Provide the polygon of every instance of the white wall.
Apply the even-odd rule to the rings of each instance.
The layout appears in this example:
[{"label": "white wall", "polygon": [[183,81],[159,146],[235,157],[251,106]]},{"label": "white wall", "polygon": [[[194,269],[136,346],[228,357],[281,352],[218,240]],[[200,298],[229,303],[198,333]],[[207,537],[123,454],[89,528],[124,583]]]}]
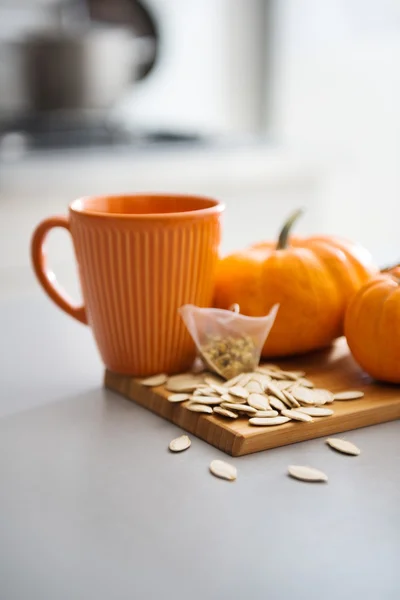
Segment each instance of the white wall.
[{"label": "white wall", "polygon": [[118,108],[134,123],[143,127],[157,127],[181,130],[191,130],[214,134],[231,133],[237,134],[259,131],[262,119],[263,57],[264,24],[261,17],[264,11],[265,0],[145,0],[160,24],[160,60],[148,78],[134,87]]},{"label": "white wall", "polygon": [[400,258],[400,247],[397,225],[400,214],[400,3],[396,0],[277,0],[275,6],[278,28],[276,53],[273,115],[276,134],[292,146],[299,148],[305,153],[325,157],[326,167],[325,185],[321,193],[321,202],[326,203],[325,220],[320,226],[359,239],[380,257],[385,254],[398,243],[398,256],[392,259]]}]

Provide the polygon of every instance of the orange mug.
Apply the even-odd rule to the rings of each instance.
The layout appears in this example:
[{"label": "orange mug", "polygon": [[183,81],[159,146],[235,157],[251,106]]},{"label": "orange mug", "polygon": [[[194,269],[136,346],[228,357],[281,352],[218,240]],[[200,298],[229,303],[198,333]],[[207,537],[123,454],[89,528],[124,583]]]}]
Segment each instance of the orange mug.
[{"label": "orange mug", "polygon": [[[33,267],[40,284],[55,303],[72,317],[91,327],[104,364],[112,371],[137,376],[146,376],[157,372],[175,373],[187,369],[195,357],[195,347],[178,313],[178,308],[187,303],[203,306],[211,306],[220,238],[221,216],[224,206],[214,199],[185,195],[138,195],[140,194],[81,198],[69,204],[69,217],[61,216],[50,217],[39,224],[33,234],[31,248]],[[57,286],[54,275],[46,266],[44,243],[48,232],[54,227],[61,227],[70,231],[78,264],[84,302],[84,306],[74,306]]]}]

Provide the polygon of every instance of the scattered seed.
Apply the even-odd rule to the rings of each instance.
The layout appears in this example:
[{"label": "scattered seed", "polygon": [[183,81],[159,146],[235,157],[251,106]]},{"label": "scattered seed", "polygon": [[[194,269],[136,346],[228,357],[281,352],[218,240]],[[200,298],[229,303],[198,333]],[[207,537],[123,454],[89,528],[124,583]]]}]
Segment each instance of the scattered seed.
[{"label": "scattered seed", "polygon": [[223,386],[215,384],[213,384],[210,386],[212,390],[221,396],[225,394],[226,392],[226,388],[223,387]]},{"label": "scattered seed", "polygon": [[238,382],[242,379],[243,375],[244,374],[240,374],[226,381],[222,384],[224,388],[229,388],[234,386],[238,384]]},{"label": "scattered seed", "polygon": [[191,392],[195,390],[198,386],[198,385],[203,383],[203,379],[202,376],[197,376],[190,374],[183,374],[181,375],[176,375],[168,378],[166,385],[166,389],[173,392]]},{"label": "scattered seed", "polygon": [[165,374],[159,374],[147,378],[141,381],[141,384],[148,387],[157,387],[163,385],[168,380],[168,376]]},{"label": "scattered seed", "polygon": [[296,408],[300,407],[300,404],[288,390],[282,390],[282,392],[285,397],[288,401],[291,407]]},{"label": "scattered seed", "polygon": [[298,384],[306,388],[313,388],[314,386],[313,382],[303,377],[300,377],[297,381]]},{"label": "scattered seed", "polygon": [[267,385],[267,388],[270,393],[280,400],[285,403],[285,396],[284,396],[282,391],[278,388],[274,382],[270,381]]},{"label": "scattered seed", "polygon": [[174,403],[178,403],[186,401],[190,399],[190,397],[188,394],[182,393],[176,393],[178,394],[173,394],[168,396],[168,401]]},{"label": "scattered seed", "polygon": [[297,386],[292,388],[291,392],[293,397],[302,404],[313,405],[315,404],[315,397],[314,390],[309,389],[304,387]]},{"label": "scattered seed", "polygon": [[256,426],[269,426],[280,425],[288,422],[291,420],[287,417],[283,416],[278,416],[274,417],[269,417],[265,418],[259,417],[253,417],[249,419],[249,424]]},{"label": "scattered seed", "polygon": [[269,403],[272,408],[278,411],[280,411],[286,408],[286,405],[280,400],[279,399],[274,397],[275,396],[269,396]]},{"label": "scattered seed", "polygon": [[259,382],[263,389],[265,388],[267,383],[270,381],[270,377],[264,373],[254,372],[252,375],[252,380]]},{"label": "scattered seed", "polygon": [[270,410],[270,405],[268,401],[268,398],[258,393],[251,393],[247,401],[249,405],[257,410]]},{"label": "scattered seed", "polygon": [[169,445],[169,449],[173,452],[180,452],[185,450],[191,446],[191,442],[190,438],[186,435],[183,435],[179,437],[172,440]]},{"label": "scattered seed", "polygon": [[284,380],[286,379],[286,375],[283,373],[285,372],[279,371],[270,370],[266,372],[271,378],[275,380],[275,382],[278,380]]},{"label": "scattered seed", "polygon": [[340,392],[333,395],[335,402],[336,400],[341,401],[350,400],[354,400],[362,398],[365,394],[361,391],[357,391],[355,390],[353,391],[349,390],[349,391]]},{"label": "scattered seed", "polygon": [[193,395],[197,397],[198,396],[217,396],[216,392],[210,387],[205,386],[203,387],[198,387],[195,391],[194,389]]},{"label": "scattered seed", "polygon": [[250,394],[256,393],[254,394],[261,394],[263,391],[263,386],[257,381],[250,380],[246,385],[245,388]]},{"label": "scattered seed", "polygon": [[214,406],[213,412],[226,417],[228,418],[235,419],[238,417],[238,414],[232,411],[227,409],[220,406],[216,406],[215,408]]},{"label": "scattered seed", "polygon": [[281,391],[286,390],[292,387],[294,383],[292,380],[281,380],[275,382],[276,385]]},{"label": "scattered seed", "polygon": [[279,415],[278,411],[274,410],[257,410],[255,414],[254,413],[254,417],[265,417],[270,418],[275,417]]},{"label": "scattered seed", "polygon": [[286,378],[294,381],[304,377],[305,373],[304,371],[283,371],[284,375],[285,373]]},{"label": "scattered seed", "polygon": [[248,372],[250,373],[242,373],[238,383],[234,385],[240,385],[238,386],[243,387],[252,379],[253,375],[253,372]]},{"label": "scattered seed", "polygon": [[359,448],[352,443],[346,440],[338,438],[329,438],[325,441],[330,447],[342,453],[355,456],[359,455],[361,452]]},{"label": "scattered seed", "polygon": [[244,388],[240,386],[235,386],[228,389],[230,394],[243,399],[247,399],[249,396],[249,392]]},{"label": "scattered seed", "polygon": [[214,409],[210,406],[202,404],[197,404],[192,403],[194,404],[189,404],[187,405],[187,409],[193,412],[205,413],[212,414],[213,410]]},{"label": "scattered seed", "polygon": [[304,481],[309,482],[327,482],[328,478],[326,474],[314,468],[309,467],[305,466],[300,466],[292,465],[288,467],[288,472],[291,477]]},{"label": "scattered seed", "polygon": [[245,404],[246,402],[246,400],[233,396],[228,393],[225,393],[225,394],[221,396],[221,401],[233,403],[238,404]]},{"label": "scattered seed", "polygon": [[312,417],[306,414],[301,412],[294,409],[285,409],[281,411],[282,415],[294,420],[298,421],[307,422],[311,422],[313,421]]},{"label": "scattered seed", "polygon": [[221,387],[222,386],[224,382],[222,379],[215,376],[206,376],[204,379],[205,384],[212,388],[215,388],[215,386]]},{"label": "scattered seed", "polygon": [[329,391],[325,389],[320,389],[314,388],[313,391],[315,395],[314,397],[314,401],[316,405],[321,405],[329,403],[332,403],[334,400],[334,395]]},{"label": "scattered seed", "polygon": [[236,467],[221,460],[213,460],[210,464],[209,468],[211,473],[215,476],[219,478],[224,479],[231,481],[236,480],[237,476],[237,471]]},{"label": "scattered seed", "polygon": [[298,411],[311,416],[312,417],[319,417],[330,416],[334,414],[334,411],[328,408],[322,407],[316,407],[311,406],[307,407],[299,407]]},{"label": "scattered seed", "polygon": [[205,396],[192,396],[191,399],[191,404],[209,405],[210,406],[214,405],[218,405],[222,402],[220,397],[212,396],[207,397]]},{"label": "scattered seed", "polygon": [[237,411],[238,412],[250,414],[254,414],[258,411],[254,408],[245,404],[230,403],[226,402],[221,402],[221,407]]}]

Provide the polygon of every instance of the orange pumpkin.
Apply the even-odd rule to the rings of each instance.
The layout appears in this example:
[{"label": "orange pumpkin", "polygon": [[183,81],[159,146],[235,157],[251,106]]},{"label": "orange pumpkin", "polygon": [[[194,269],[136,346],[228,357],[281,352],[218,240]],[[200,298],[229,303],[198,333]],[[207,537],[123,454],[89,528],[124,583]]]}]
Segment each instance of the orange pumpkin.
[{"label": "orange pumpkin", "polygon": [[262,357],[283,356],[303,353],[327,346],[342,333],[345,310],[350,299],[359,288],[377,271],[368,252],[363,248],[340,238],[325,236],[318,236],[301,239],[289,236],[291,228],[302,212],[298,210],[285,224],[277,242],[259,243],[224,258],[219,262],[215,293],[215,306],[228,309],[233,303],[238,303],[243,314],[253,316],[265,315],[276,302],[280,304],[276,321],[263,348]]},{"label": "orange pumpkin", "polygon": [[375,379],[393,383],[400,383],[400,279],[397,274],[389,273],[381,274],[374,278],[360,289],[349,304],[346,314],[345,323],[345,333],[349,347],[355,359],[364,370]]}]

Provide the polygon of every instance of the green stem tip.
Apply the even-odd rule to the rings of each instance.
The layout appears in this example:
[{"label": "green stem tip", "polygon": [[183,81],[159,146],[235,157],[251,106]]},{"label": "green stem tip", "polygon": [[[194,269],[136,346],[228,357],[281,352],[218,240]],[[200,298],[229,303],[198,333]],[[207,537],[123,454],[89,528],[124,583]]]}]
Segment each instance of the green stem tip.
[{"label": "green stem tip", "polygon": [[304,210],[300,208],[293,213],[287,220],[284,225],[280,233],[277,244],[276,249],[278,250],[287,248],[289,235],[293,226],[300,216],[303,214]]}]

